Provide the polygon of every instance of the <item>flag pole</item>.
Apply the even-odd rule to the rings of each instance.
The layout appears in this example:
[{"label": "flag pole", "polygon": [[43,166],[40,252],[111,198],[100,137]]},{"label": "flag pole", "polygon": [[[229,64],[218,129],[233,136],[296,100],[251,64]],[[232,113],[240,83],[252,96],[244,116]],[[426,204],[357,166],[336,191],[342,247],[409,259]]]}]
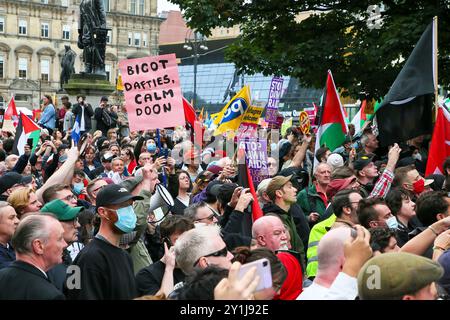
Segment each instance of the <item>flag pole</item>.
[{"label": "flag pole", "polygon": [[434,75],[434,79],[435,99],[435,120],[437,120],[439,104],[438,97],[438,15],[433,18],[433,45]]}]

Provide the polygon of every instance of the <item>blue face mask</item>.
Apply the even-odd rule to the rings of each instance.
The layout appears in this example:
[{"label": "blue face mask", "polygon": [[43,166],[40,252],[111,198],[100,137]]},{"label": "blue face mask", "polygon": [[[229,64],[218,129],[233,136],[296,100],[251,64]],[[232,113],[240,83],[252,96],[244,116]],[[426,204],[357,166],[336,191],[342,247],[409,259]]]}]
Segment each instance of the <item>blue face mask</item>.
[{"label": "blue face mask", "polygon": [[394,230],[398,228],[398,222],[395,216],[392,217],[386,220],[386,223],[389,228],[390,229],[394,229]]},{"label": "blue face mask", "polygon": [[136,225],[137,218],[133,208],[132,206],[129,206],[115,210],[118,216],[118,220],[115,224],[116,227],[120,230],[125,233],[129,233],[133,231],[135,229]]},{"label": "blue face mask", "polygon": [[147,151],[151,153],[154,153],[156,150],[156,145],[152,144],[148,144],[150,145],[147,145]]},{"label": "blue face mask", "polygon": [[84,189],[84,185],[81,181],[81,183],[75,183],[73,186],[73,192],[78,195],[82,193],[80,192]]}]

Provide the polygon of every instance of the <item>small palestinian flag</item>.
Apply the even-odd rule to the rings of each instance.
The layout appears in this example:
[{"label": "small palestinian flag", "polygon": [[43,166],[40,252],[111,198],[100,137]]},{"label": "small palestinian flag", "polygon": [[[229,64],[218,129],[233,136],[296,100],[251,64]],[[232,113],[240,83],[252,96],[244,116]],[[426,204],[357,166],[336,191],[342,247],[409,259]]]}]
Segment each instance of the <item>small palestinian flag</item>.
[{"label": "small palestinian flag", "polygon": [[27,143],[29,139],[32,139],[32,153],[39,141],[40,133],[41,128],[32,120],[24,114],[20,113],[18,125],[17,124],[15,139],[13,147],[13,153],[19,155],[24,154],[24,148]]}]

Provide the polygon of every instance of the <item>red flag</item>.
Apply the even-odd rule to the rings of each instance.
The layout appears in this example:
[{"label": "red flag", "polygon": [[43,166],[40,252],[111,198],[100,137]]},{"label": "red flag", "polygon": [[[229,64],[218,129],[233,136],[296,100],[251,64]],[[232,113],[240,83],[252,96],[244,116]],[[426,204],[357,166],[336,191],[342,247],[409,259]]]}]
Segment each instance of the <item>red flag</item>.
[{"label": "red flag", "polygon": [[238,169],[238,184],[245,188],[249,188],[254,200],[253,200],[251,204],[252,220],[254,222],[259,218],[263,216],[263,212],[259,205],[252,178],[245,159],[245,150],[241,149],[238,152],[238,159],[240,159]]},{"label": "red flag", "polygon": [[444,107],[439,107],[437,119],[435,125],[431,142],[425,175],[427,176],[431,174],[443,174],[443,164],[445,160],[450,154],[450,114]]},{"label": "red flag", "polygon": [[185,117],[186,122],[188,122],[191,126],[193,129],[195,125],[195,121],[198,121],[195,110],[194,109],[190,103],[183,97],[183,106]]},{"label": "red flag", "polygon": [[4,116],[4,120],[12,120],[14,127],[17,127],[19,116],[16,107],[14,99],[14,97],[12,97],[5,112]]}]

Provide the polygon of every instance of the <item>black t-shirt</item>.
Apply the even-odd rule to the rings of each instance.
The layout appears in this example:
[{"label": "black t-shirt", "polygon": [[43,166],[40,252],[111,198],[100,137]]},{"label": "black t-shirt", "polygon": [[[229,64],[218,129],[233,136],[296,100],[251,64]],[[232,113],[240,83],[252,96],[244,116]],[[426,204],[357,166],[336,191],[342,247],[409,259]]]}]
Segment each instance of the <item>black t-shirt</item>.
[{"label": "black t-shirt", "polygon": [[[140,296],[141,295],[152,295],[156,294],[159,290],[161,286],[163,277],[165,272],[165,265],[162,261],[158,261],[142,269],[137,273],[136,278],[136,285]],[[185,274],[179,268],[175,268],[173,272],[174,284],[175,289],[178,283],[184,282],[185,278]]]},{"label": "black t-shirt", "polygon": [[73,264],[79,266],[81,275],[81,282],[80,289],[67,290],[67,298],[73,300],[127,300],[136,298],[137,294],[134,276],[132,259],[126,251],[107,242],[98,238],[94,238],[78,255]]}]

